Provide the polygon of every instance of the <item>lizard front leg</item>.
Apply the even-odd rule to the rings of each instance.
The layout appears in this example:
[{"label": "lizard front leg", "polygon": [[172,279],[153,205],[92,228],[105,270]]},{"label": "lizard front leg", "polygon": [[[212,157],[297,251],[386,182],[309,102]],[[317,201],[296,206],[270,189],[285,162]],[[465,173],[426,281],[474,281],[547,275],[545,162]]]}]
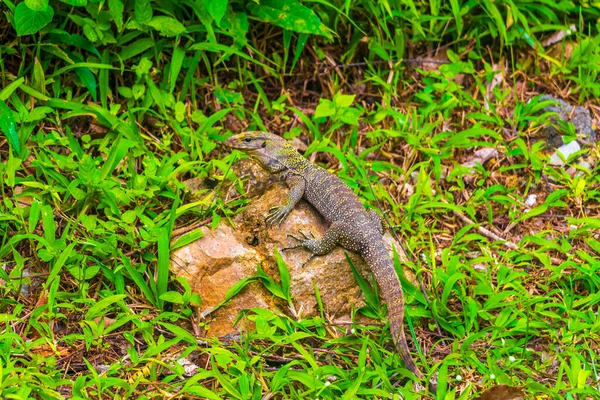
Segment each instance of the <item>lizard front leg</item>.
[{"label": "lizard front leg", "polygon": [[286,203],[282,205],[272,207],[269,214],[266,218],[267,225],[281,224],[300,200],[304,194],[306,186],[306,182],[300,175],[289,175],[286,179],[286,183],[290,189]]}]

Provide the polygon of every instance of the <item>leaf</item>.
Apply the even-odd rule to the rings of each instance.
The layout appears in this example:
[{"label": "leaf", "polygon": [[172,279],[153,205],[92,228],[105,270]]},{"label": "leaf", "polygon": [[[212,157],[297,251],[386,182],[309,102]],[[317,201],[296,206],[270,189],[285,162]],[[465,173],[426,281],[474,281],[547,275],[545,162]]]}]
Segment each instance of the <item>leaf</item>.
[{"label": "leaf", "polygon": [[285,262],[281,256],[277,248],[276,248],[274,252],[276,260],[280,275],[281,284],[281,288],[287,302],[291,305],[292,301],[290,292],[291,282],[291,277],[287,266]]},{"label": "leaf", "polygon": [[159,16],[151,19],[150,21],[146,22],[146,25],[150,26],[158,31],[164,36],[170,37],[178,35],[186,31],[185,26],[175,19],[171,17],[163,16]]},{"label": "leaf", "polygon": [[[169,273],[170,249],[170,235],[171,231],[167,225],[160,228],[158,239],[158,259],[156,275],[156,283],[157,295],[159,298],[159,308],[163,308],[163,302],[160,296],[167,292]],[[174,212],[176,206],[176,202],[175,205],[172,212]]]},{"label": "leaf", "polygon": [[51,43],[61,43],[70,44],[75,46],[81,49],[84,49],[93,53],[100,58],[101,55],[94,45],[86,38],[77,34],[70,34],[64,31],[56,29],[53,29],[50,33]]},{"label": "leaf", "polygon": [[184,300],[182,295],[178,292],[174,291],[168,291],[159,296],[159,300],[165,301],[176,304],[184,304]]},{"label": "leaf", "polygon": [[121,0],[108,0],[109,12],[113,19],[120,33],[123,27],[123,17],[124,5]]},{"label": "leaf", "polygon": [[150,0],[135,0],[135,4],[134,8],[135,16],[136,21],[140,23],[145,23],[151,20],[153,15],[153,11],[150,4]]},{"label": "leaf", "polygon": [[45,288],[47,289],[50,287],[54,280],[59,274],[62,268],[65,264],[67,260],[72,254],[73,251],[76,244],[77,243],[73,242],[65,249],[60,252],[60,256],[58,258],[53,264],[46,281]]},{"label": "leaf", "polygon": [[332,116],[335,114],[336,110],[335,105],[332,101],[325,99],[320,99],[320,101],[315,110],[313,117],[314,119],[327,117]]},{"label": "leaf", "polygon": [[3,100],[0,100],[0,129],[4,134],[6,136],[10,146],[17,155],[21,155],[21,147],[15,121],[14,119],[13,112],[6,104]]},{"label": "leaf", "polygon": [[220,27],[221,21],[227,9],[228,4],[228,0],[202,0],[205,6],[211,16],[215,21],[216,25]]},{"label": "leaf", "polygon": [[34,11],[41,11],[45,10],[48,6],[48,0],[25,0],[24,2],[27,6],[29,8]]},{"label": "leaf", "polygon": [[123,48],[118,54],[121,60],[126,60],[132,58],[141,53],[147,50],[155,45],[155,41],[151,38],[144,38],[138,40],[131,44]]},{"label": "leaf", "polygon": [[176,325],[164,322],[159,322],[159,324],[163,326],[173,333],[175,336],[179,338],[184,340],[193,345],[197,345],[197,341],[196,339],[191,333],[184,329]]},{"label": "leaf", "polygon": [[23,83],[25,78],[21,77],[10,84],[0,91],[0,100],[6,101],[16,89],[20,87]]},{"label": "leaf", "polygon": [[299,33],[305,33],[322,35],[331,38],[329,30],[312,10],[304,6],[295,0],[261,0],[260,4],[252,3],[248,4],[247,7],[253,15],[265,21],[277,26]]},{"label": "leaf", "polygon": [[74,69],[76,73],[84,85],[88,90],[92,96],[95,103],[97,99],[97,84],[96,79],[94,75],[89,68],[85,67],[79,67]]},{"label": "leaf", "polygon": [[199,239],[204,236],[204,234],[200,227],[187,233],[178,238],[171,246],[171,249],[174,250],[185,246]]},{"label": "leaf", "polygon": [[356,96],[357,95],[349,95],[339,94],[335,96],[334,100],[335,104],[339,107],[350,107],[353,103]]},{"label": "leaf", "polygon": [[24,121],[29,122],[36,122],[45,118],[47,114],[53,112],[53,109],[49,107],[43,106],[41,107],[37,107],[30,111],[28,116],[26,120]]},{"label": "leaf", "polygon": [[70,5],[75,6],[83,6],[87,5],[88,1],[89,0],[60,0],[63,2]]},{"label": "leaf", "polygon": [[456,27],[458,36],[460,36],[461,33],[463,28],[463,23],[460,6],[458,2],[458,0],[450,0],[451,7],[452,13],[454,17]]},{"label": "leaf", "polygon": [[128,295],[122,294],[116,294],[118,295],[113,295],[105,298],[99,301],[89,309],[85,315],[85,320],[91,320],[97,317],[104,315],[108,310],[109,312],[109,307],[120,301],[124,299]]},{"label": "leaf", "polygon": [[52,20],[54,13],[52,7],[48,5],[45,10],[35,11],[28,7],[25,2],[17,4],[14,15],[14,22],[16,31],[18,36],[29,35],[38,32]]},{"label": "leaf", "polygon": [[169,93],[173,93],[175,86],[177,82],[177,79],[181,70],[182,64],[185,58],[185,50],[178,46],[173,49],[171,60],[171,64],[169,72],[169,79],[170,83],[169,88]]}]

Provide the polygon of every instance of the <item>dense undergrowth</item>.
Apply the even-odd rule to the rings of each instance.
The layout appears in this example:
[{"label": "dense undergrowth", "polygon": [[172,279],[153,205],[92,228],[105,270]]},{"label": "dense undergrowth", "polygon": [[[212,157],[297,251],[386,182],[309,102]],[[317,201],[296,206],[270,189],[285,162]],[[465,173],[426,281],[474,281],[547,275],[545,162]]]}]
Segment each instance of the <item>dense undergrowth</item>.
[{"label": "dense undergrowth", "polygon": [[[248,199],[223,200],[222,191],[237,181],[230,167],[234,157],[219,147],[221,139],[245,129],[267,130],[304,141],[319,163],[337,172],[367,203],[383,208],[414,259],[402,268],[413,270],[423,285],[406,288],[411,335],[418,340],[420,366],[440,381],[438,398],[468,398],[493,385],[522,386],[528,398],[599,398],[600,269],[598,148],[593,144],[580,152],[592,167],[568,174],[567,167],[550,166],[543,128],[551,120],[535,96],[544,93],[589,107],[596,122],[600,113],[600,3],[591,1],[516,0],[512,1],[298,0],[107,0],[1,0],[0,12],[0,281],[0,398],[316,398],[419,397],[398,356],[393,353],[388,328],[374,327],[339,340],[320,328],[328,321],[318,318],[302,321],[260,310],[249,311],[259,328],[234,342],[202,341],[197,337],[201,301],[186,282],[169,276],[169,252],[198,238],[200,225],[225,223]],[[484,146],[498,149],[498,155],[483,165],[463,166]],[[192,201],[182,182],[191,177],[204,179],[207,187]],[[519,245],[510,247],[482,233],[481,226]],[[181,225],[195,228],[171,242],[171,232]],[[566,142],[575,138],[573,125],[559,125]]]}]

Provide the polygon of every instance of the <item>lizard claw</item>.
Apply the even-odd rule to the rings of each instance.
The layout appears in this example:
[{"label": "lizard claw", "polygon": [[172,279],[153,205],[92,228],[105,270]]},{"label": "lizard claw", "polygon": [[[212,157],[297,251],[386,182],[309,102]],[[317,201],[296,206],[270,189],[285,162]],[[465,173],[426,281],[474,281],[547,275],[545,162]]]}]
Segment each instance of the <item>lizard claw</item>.
[{"label": "lizard claw", "polygon": [[[282,251],[290,250],[299,248],[306,247],[306,243],[313,239],[309,238],[303,231],[299,231],[303,238],[300,238],[291,234],[287,234],[287,236],[297,241],[299,243],[282,249]],[[315,256],[315,254],[311,253],[309,257],[301,266],[301,268],[302,268],[310,262]],[[310,235],[314,238],[314,234],[310,231]]]},{"label": "lizard claw", "polygon": [[[282,249],[283,250],[289,250],[303,247],[307,248],[307,243],[315,239],[315,237],[313,233],[309,231],[310,233],[310,237],[300,230],[299,232],[302,236],[302,238],[293,235],[288,233],[287,235],[290,239],[291,238],[297,242],[296,244]],[[308,259],[307,262],[309,261]]]},{"label": "lizard claw", "polygon": [[270,226],[277,224],[280,225],[284,220],[290,212],[286,206],[275,206],[270,208],[270,212],[267,216],[265,220],[266,224]]},{"label": "lizard claw", "polygon": [[[304,247],[304,241],[306,241],[291,234],[287,234],[287,236],[299,242],[294,245],[283,248],[282,251],[290,250],[299,248]],[[300,233],[306,238],[306,237],[301,231]]]},{"label": "lizard claw", "polygon": [[316,256],[313,254],[311,254],[307,260],[301,265],[301,268],[303,268]]}]

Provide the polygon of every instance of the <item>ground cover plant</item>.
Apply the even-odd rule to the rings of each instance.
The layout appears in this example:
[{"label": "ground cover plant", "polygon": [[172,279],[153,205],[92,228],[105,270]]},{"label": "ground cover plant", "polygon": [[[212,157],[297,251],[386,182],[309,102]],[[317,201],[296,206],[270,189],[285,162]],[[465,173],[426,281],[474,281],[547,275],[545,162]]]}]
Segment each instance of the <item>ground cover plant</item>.
[{"label": "ground cover plant", "polygon": [[[387,326],[355,324],[352,335],[328,326],[325,315],[297,321],[288,315],[254,308],[244,316],[256,322],[256,328],[236,341],[199,338],[201,297],[192,293],[188,283],[169,274],[170,251],[200,237],[200,226],[224,224],[250,200],[242,196],[227,201],[224,192],[241,184],[230,167],[236,157],[218,146],[223,139],[244,129],[266,130],[302,141],[317,162],[335,172],[369,204],[383,209],[412,258],[402,269],[414,272],[419,283],[404,280],[408,315],[407,331],[416,341],[414,354],[423,371],[439,378],[438,398],[470,398],[495,385],[519,386],[527,398],[599,398],[600,269],[598,148],[593,142],[568,159],[566,166],[551,165],[545,129],[553,120],[538,96],[545,93],[588,108],[596,124],[600,113],[600,3],[592,1],[509,0],[505,1],[297,0],[1,0],[0,12],[0,398],[420,398],[393,347]],[[281,277],[263,277],[274,294],[287,293],[284,265]],[[193,201],[183,182],[192,176],[206,182]],[[565,142],[576,138],[574,125],[554,120]],[[490,161],[473,162],[484,147],[498,151]],[[377,294],[361,281],[369,305],[378,307]],[[186,234],[173,238],[174,228],[188,226]]]}]

